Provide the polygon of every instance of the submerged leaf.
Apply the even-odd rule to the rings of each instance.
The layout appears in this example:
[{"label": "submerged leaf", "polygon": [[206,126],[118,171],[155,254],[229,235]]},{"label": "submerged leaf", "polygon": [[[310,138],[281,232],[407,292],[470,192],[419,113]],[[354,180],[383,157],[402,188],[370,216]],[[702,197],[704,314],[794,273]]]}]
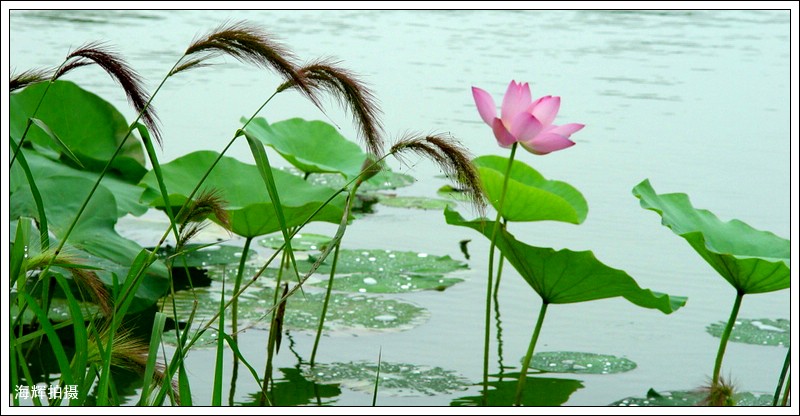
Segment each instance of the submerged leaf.
[{"label": "submerged leaf", "polygon": [[[730,341],[758,345],[785,346],[790,347],[790,331],[791,333],[790,321],[786,319],[738,319],[735,323],[729,339]],[[707,333],[720,338],[727,323],[723,322],[710,324],[706,329]]]},{"label": "submerged leaf", "polygon": [[[340,250],[333,289],[363,293],[398,293],[429,289],[442,290],[463,280],[455,277],[444,277],[447,273],[466,268],[467,265],[448,256],[434,256],[423,253],[383,250]],[[316,273],[328,274],[330,270],[329,264],[323,264]],[[325,287],[328,280],[313,285]]]},{"label": "submerged leaf", "polygon": [[[242,248],[228,245],[213,245],[207,246],[196,244],[185,245],[181,254],[175,255],[174,249],[161,247],[158,254],[161,258],[172,256],[172,261],[175,266],[200,267],[205,267],[215,265],[237,265],[241,262]],[[247,256],[252,257],[256,255],[255,251],[249,250]]]},{"label": "submerged leaf", "polygon": [[[453,371],[443,369],[439,367],[423,367],[410,364],[401,364],[380,362],[380,373],[379,390],[382,395],[404,396],[415,396],[426,395],[431,396],[465,390],[471,384],[468,380]],[[356,390],[372,393],[374,388],[376,373],[379,367],[373,362],[364,361],[346,363],[316,364],[309,372],[308,376],[319,383],[338,383],[343,386]]]},{"label": "submerged leaf", "polygon": [[[292,238],[292,247],[294,251],[320,251],[331,241],[332,237],[310,233],[297,233]],[[274,249],[278,249],[282,247],[284,243],[283,235],[273,235],[258,241],[258,243],[262,246]]]},{"label": "submerged leaf", "polygon": [[425,197],[412,197],[392,196],[380,195],[378,202],[383,205],[391,207],[402,208],[407,208],[427,210],[440,210],[448,206],[452,206],[456,205],[454,202],[445,200]]},{"label": "submerged leaf", "polygon": [[[579,224],[585,220],[588,212],[588,204],[580,192],[565,182],[545,179],[540,173],[521,161],[514,160],[509,176],[508,186],[502,212],[502,217],[509,221],[532,221],[551,220]],[[492,205],[497,209],[500,201],[508,159],[500,156],[482,156],[477,158],[473,162],[477,167],[486,193]]]},{"label": "submerged leaf", "polygon": [[[663,294],[640,288],[633,278],[623,271],[609,267],[598,260],[591,251],[576,252],[566,249],[557,251],[553,249],[530,246],[517,240],[502,228],[497,234],[497,247],[520,274],[542,298],[544,302],[557,304],[581,302],[621,296],[638,306],[657,309],[666,314],[674,312],[685,304],[686,298]],[[494,222],[484,219],[467,221],[457,212],[447,208],[445,214],[447,224],[470,227],[491,239]]]},{"label": "submerged leaf", "polygon": [[[650,389],[646,398],[630,397],[611,403],[610,406],[655,406],[659,407],[666,406],[698,406],[706,397],[708,393],[698,390],[659,392]],[[733,394],[733,400],[736,406],[772,406],[773,396],[770,394],[757,394],[747,392]]]},{"label": "submerged leaf", "polygon": [[536,369],[547,372],[564,373],[597,374],[607,374],[625,372],[630,371],[636,368],[636,363],[625,358],[608,355],[580,352],[560,352],[541,352],[533,355],[530,367]]},{"label": "submerged leaf", "polygon": [[662,217],[662,224],[669,228],[676,234],[684,238],[694,249],[707,262],[740,293],[746,294],[770,292],[790,287],[790,241],[769,232],[757,230],[738,220],[723,222],[712,213],[706,210],[694,208],[687,195],[682,193],[656,194],[649,181],[645,180],[632,189],[634,194],[639,199],[642,207],[656,212]]}]

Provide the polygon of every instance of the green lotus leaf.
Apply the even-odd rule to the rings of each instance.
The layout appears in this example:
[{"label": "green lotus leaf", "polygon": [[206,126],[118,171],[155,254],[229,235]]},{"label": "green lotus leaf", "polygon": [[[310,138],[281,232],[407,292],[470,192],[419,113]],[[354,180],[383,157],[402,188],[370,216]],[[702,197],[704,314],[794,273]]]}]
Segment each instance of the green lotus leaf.
[{"label": "green lotus leaf", "polygon": [[[525,406],[559,406],[567,402],[572,393],[584,387],[579,380],[536,377],[527,376],[521,404]],[[487,405],[492,406],[514,406],[517,386],[520,374],[515,373],[500,375],[491,375],[492,378],[498,379],[489,382],[490,389],[487,393]],[[479,396],[470,396],[456,399],[451,402],[451,406],[482,406],[483,397]]]},{"label": "green lotus leaf", "polygon": [[[732,330],[729,341],[758,345],[785,346],[790,347],[790,321],[786,319],[737,319]],[[723,322],[718,323],[711,324],[705,329],[708,333],[716,337],[720,337],[727,323]]]},{"label": "green lotus leaf", "polygon": [[542,352],[534,354],[529,367],[535,369],[546,372],[565,373],[594,374],[605,374],[625,372],[630,371],[636,368],[636,363],[625,358],[608,355],[580,352]]},{"label": "green lotus leaf", "polygon": [[[292,247],[294,251],[319,251],[331,241],[332,237],[310,233],[303,233],[301,234],[295,234],[292,240]],[[278,249],[282,247],[284,243],[283,235],[273,235],[258,241],[259,245],[274,249]]]},{"label": "green lotus leaf", "polygon": [[[570,185],[564,182],[545,179],[541,174],[531,167],[520,161],[514,159],[509,176],[508,186],[502,212],[503,217],[509,221],[534,221],[551,220],[579,224],[585,220],[588,212],[588,205],[582,194]],[[473,162],[477,168],[486,193],[491,204],[498,210],[508,159],[503,157],[490,155],[476,158]]]},{"label": "green lotus leaf", "polygon": [[[609,267],[598,260],[591,251],[577,252],[565,249],[559,251],[549,248],[534,247],[518,241],[503,228],[497,235],[497,247],[520,274],[542,298],[544,302],[557,304],[581,302],[621,296],[640,307],[657,309],[664,313],[669,314],[686,304],[686,297],[671,296],[640,288],[633,278],[623,271]],[[467,221],[457,212],[447,208],[445,214],[447,223],[471,228],[491,238],[495,222],[485,219]]]},{"label": "green lotus leaf", "polygon": [[[35,117],[45,123],[49,128],[78,159],[87,170],[100,171],[115,152],[117,147],[125,136],[129,126],[120,112],[105,100],[69,81],[56,81],[48,87],[48,83],[39,83],[31,85],[9,97],[9,128],[10,136],[19,143],[28,120],[32,116],[46,89],[47,93],[38,110]],[[123,149],[112,164],[112,169],[128,182],[136,183],[146,171],[142,145],[132,133],[125,143]],[[25,140],[60,155],[65,153],[61,144],[56,143],[43,129],[30,128]]]},{"label": "green lotus leaf", "polygon": [[738,220],[723,222],[707,210],[694,208],[687,195],[682,193],[656,194],[649,181],[645,180],[633,188],[633,194],[640,199],[640,203],[643,208],[657,212],[662,218],[662,224],[686,240],[701,257],[707,262],[740,293],[748,294],[770,292],[790,287],[790,241],[769,232],[757,230]]},{"label": "green lotus leaf", "polygon": [[409,208],[427,210],[440,210],[448,206],[454,206],[455,202],[440,199],[421,197],[410,197],[394,196],[380,195],[378,202],[383,205],[391,207],[402,208]]},{"label": "green lotus leaf", "polygon": [[[697,390],[660,392],[650,389],[645,398],[631,397],[614,402],[610,406],[674,406],[696,406],[701,404],[707,394],[705,392]],[[754,394],[750,392],[743,392],[733,394],[733,399],[736,406],[772,406],[773,399],[773,395],[769,394]]]},{"label": "green lotus leaf", "polygon": [[[49,158],[36,151],[25,149],[22,150],[37,184],[41,183],[54,176],[84,178],[97,182],[98,173],[74,168],[68,165]],[[148,210],[148,206],[140,202],[143,189],[126,181],[122,178],[112,173],[107,173],[102,181],[102,185],[112,192],[115,198],[117,206],[117,217],[123,217],[129,213],[138,216],[142,215]],[[10,182],[10,190],[12,194],[22,186],[28,187],[27,180],[24,174],[18,175],[14,173]],[[11,168],[12,172],[18,171],[22,172],[20,165],[16,163]]]},{"label": "green lotus leaf", "polygon": [[[325,320],[325,332],[355,333],[368,332],[404,331],[413,328],[428,319],[428,313],[425,309],[409,303],[392,299],[384,299],[371,296],[334,293],[331,297]],[[195,287],[194,291],[188,290],[177,291],[174,296],[166,296],[160,306],[163,312],[171,315],[174,303],[180,321],[188,319],[197,301],[197,309],[194,322],[206,322],[218,312],[222,286],[220,280],[224,273],[226,300],[232,296],[233,281],[236,271],[234,267],[225,268],[213,267],[208,269],[209,275],[214,281],[209,287]],[[306,291],[302,294],[298,293],[288,299],[284,321],[284,329],[315,331],[318,325],[324,299],[324,293]],[[254,285],[240,295],[238,317],[241,327],[269,328],[269,319],[267,312],[273,304],[274,288]],[[207,331],[198,343],[203,345],[203,340],[211,343],[205,346],[213,346],[214,331]],[[230,308],[226,312],[226,322],[230,322]],[[174,337],[164,336],[169,343]],[[266,284],[275,281],[268,279]]]},{"label": "green lotus leaf", "polygon": [[[243,237],[255,237],[275,232],[281,229],[265,185],[256,166],[244,163],[232,158],[223,156],[204,182],[203,188],[217,190],[221,198],[226,202],[231,224],[231,231]],[[288,227],[300,226],[325,201],[336,192],[332,188],[309,184],[301,178],[278,169],[273,169],[273,174]],[[161,166],[171,205],[180,207],[219,154],[212,151],[197,151],[181,157]],[[315,216],[313,220],[339,223],[342,216],[345,197],[339,194]],[[148,188],[143,195],[144,200],[157,207],[163,207],[164,203],[158,191],[155,175],[150,170],[141,181]]]},{"label": "green lotus leaf", "polygon": [[[365,293],[398,293],[429,289],[442,290],[464,280],[456,277],[444,277],[448,273],[467,268],[467,265],[448,256],[435,256],[424,253],[383,250],[357,250],[341,249],[339,255],[333,289],[338,290]],[[328,275],[330,271],[329,260],[318,268],[317,273]],[[310,256],[308,264],[297,264],[303,270],[313,262],[314,258]],[[326,279],[313,285],[326,287],[328,283]]]},{"label": "green lotus leaf", "polygon": [[[115,230],[118,212],[114,195],[101,184],[93,196],[69,237],[67,246],[79,249],[94,257],[84,259],[88,265],[102,268],[96,271],[101,280],[110,288],[113,284],[113,274],[122,279],[127,275],[132,263],[142,249],[138,244],[119,235]],[[57,238],[62,238],[94,183],[92,180],[71,176],[54,176],[37,183],[41,194],[51,233]],[[150,266],[128,312],[133,313],[151,305],[166,292],[168,284],[166,267],[159,261]],[[20,188],[10,200],[10,210],[12,219],[22,216],[38,218],[38,213],[32,196],[28,188]]]},{"label": "green lotus leaf", "polygon": [[[363,164],[367,156],[356,143],[350,141],[343,136],[330,124],[320,121],[309,121],[299,118],[295,118],[270,124],[263,118],[255,118],[248,125],[245,130],[267,145],[273,148],[295,167],[305,173],[338,173],[344,175],[347,179],[352,179],[359,175]],[[247,121],[243,117],[242,122]]]},{"label": "green lotus leaf", "polygon": [[[378,388],[381,395],[406,396],[415,396],[426,395],[431,396],[465,390],[470,385],[470,381],[452,371],[443,369],[439,367],[426,367],[409,364],[402,364],[386,362],[381,362]],[[377,362],[361,361],[360,362],[319,364],[308,370],[308,377],[320,383],[336,383],[355,390],[372,393],[374,389],[378,366]]]},{"label": "green lotus leaf", "polygon": [[[237,265],[241,262],[242,248],[234,246],[217,244],[208,246],[190,244],[183,247],[183,254],[172,257],[172,261],[175,266],[182,267],[205,267],[215,265]],[[174,248],[166,248],[162,247],[158,253],[162,258],[175,255]],[[250,258],[256,255],[255,251],[249,249],[247,257]]]}]

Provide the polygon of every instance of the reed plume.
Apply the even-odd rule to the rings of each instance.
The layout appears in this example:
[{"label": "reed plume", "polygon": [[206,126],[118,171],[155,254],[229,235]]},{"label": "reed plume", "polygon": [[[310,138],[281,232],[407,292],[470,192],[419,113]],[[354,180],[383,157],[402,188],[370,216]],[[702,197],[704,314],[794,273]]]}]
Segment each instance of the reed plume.
[{"label": "reed plume", "polygon": [[47,81],[52,78],[52,70],[38,69],[34,69],[32,70],[27,70],[19,74],[16,74],[11,77],[9,84],[9,92],[12,92],[32,84]]},{"label": "reed plume", "polygon": [[[114,337],[111,354],[111,367],[125,369],[144,376],[149,354],[149,347],[147,343],[135,337],[130,330],[117,330]],[[101,352],[108,344],[109,337],[111,336],[109,327],[105,327],[100,330],[99,335],[89,337],[87,345],[87,362],[102,365],[103,358]],[[161,386],[166,378],[166,366],[160,361],[156,360],[153,376],[155,384]],[[180,394],[176,380],[171,380],[169,384],[177,403],[180,404]]]},{"label": "reed plume", "polygon": [[179,232],[180,238],[175,251],[177,251],[202,230],[207,223],[205,221],[209,216],[213,215],[221,226],[227,230],[231,229],[229,214],[226,208],[226,202],[221,196],[221,191],[217,189],[208,189],[201,192],[198,196],[177,220],[180,224]]},{"label": "reed plume", "polygon": [[56,266],[59,266],[68,270],[72,276],[74,281],[81,292],[87,294],[89,299],[99,306],[105,316],[111,316],[112,311],[111,298],[109,293],[104,284],[100,279],[95,272],[89,269],[75,256],[69,253],[62,251],[54,258],[54,250],[49,250],[30,257],[26,265],[27,270],[35,270],[43,268],[51,263]]},{"label": "reed plume", "polygon": [[472,163],[469,152],[455,139],[441,135],[416,136],[412,135],[406,135],[394,144],[389,152],[399,159],[403,153],[409,151],[430,159],[439,166],[448,177],[457,183],[459,188],[465,192],[473,206],[483,215],[486,206],[485,196],[477,170]]},{"label": "reed plume", "polygon": [[52,79],[55,80],[76,68],[94,63],[102,68],[122,87],[126,94],[129,102],[136,111],[141,114],[141,118],[158,144],[162,144],[158,118],[154,108],[149,105],[150,97],[143,88],[141,78],[123,59],[100,43],[89,43],[70,53],[67,57],[64,64],[57,70]]},{"label": "reed plume", "polygon": [[181,63],[171,71],[170,76],[186,70],[208,65],[207,60],[222,54],[231,56],[244,63],[274,70],[284,79],[297,85],[298,89],[310,99],[315,105],[320,106],[318,102],[306,80],[298,74],[293,54],[285,47],[279,43],[274,41],[271,36],[259,28],[243,21],[221,25],[206,36],[196,40],[187,48]]},{"label": "reed plume", "polygon": [[[323,91],[333,95],[343,108],[350,108],[354,121],[359,126],[359,135],[366,143],[368,152],[378,157],[382,156],[383,150],[383,142],[382,137],[383,131],[380,120],[381,111],[376,103],[376,99],[372,91],[368,88],[351,72],[340,67],[338,62],[333,62],[325,60],[319,60],[299,69],[300,74],[314,91]],[[296,86],[290,81],[279,87],[279,91]]]}]

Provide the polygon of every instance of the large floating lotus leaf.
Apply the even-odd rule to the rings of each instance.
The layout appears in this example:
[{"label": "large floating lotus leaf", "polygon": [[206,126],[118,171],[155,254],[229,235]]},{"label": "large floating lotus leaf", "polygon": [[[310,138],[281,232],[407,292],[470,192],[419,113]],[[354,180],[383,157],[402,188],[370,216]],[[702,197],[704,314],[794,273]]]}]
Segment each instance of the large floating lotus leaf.
[{"label": "large floating lotus leaf", "polygon": [[[372,192],[386,190],[391,190],[403,187],[409,186],[417,181],[412,176],[391,171],[387,169],[383,169],[374,176],[361,184],[359,188],[359,192]],[[321,185],[337,189],[344,187],[350,181],[340,174],[328,173],[315,173],[310,175],[305,179],[313,184]],[[303,172],[293,168],[288,168],[287,171],[292,172],[296,172],[301,176],[306,176]]]},{"label": "large floating lotus leaf", "polygon": [[530,364],[530,368],[548,372],[563,373],[596,374],[605,374],[625,372],[630,371],[636,368],[636,363],[625,358],[608,355],[580,352],[560,352],[543,352],[534,354]]},{"label": "large floating lotus leaf", "polygon": [[[497,234],[497,246],[505,257],[540,296],[546,302],[555,304],[581,302],[620,296],[641,307],[657,309],[668,315],[684,305],[686,301],[685,297],[671,296],[640,288],[633,278],[623,271],[609,267],[598,260],[591,251],[577,252],[565,249],[559,251],[549,248],[534,247],[518,241],[504,229]],[[470,221],[464,220],[459,213],[448,208],[445,213],[447,223],[471,228],[491,239],[494,222],[485,219]]]},{"label": "large floating lotus leaf", "polygon": [[355,178],[361,171],[362,166],[367,156],[357,144],[346,139],[330,124],[320,121],[309,121],[299,118],[295,118],[270,124],[263,118],[256,118],[246,127],[246,131],[254,136],[267,145],[273,148],[295,167],[306,173],[340,173],[350,179]]},{"label": "large floating lotus leaf", "polygon": [[[51,159],[35,151],[24,149],[23,152],[37,184],[40,184],[54,176],[84,178],[96,182],[99,173],[77,169],[60,162]],[[124,180],[115,174],[109,173],[103,179],[101,184],[113,193],[117,206],[117,217],[121,217],[130,213],[137,216],[144,214],[150,208],[140,202],[143,189]],[[18,188],[29,186],[25,176],[14,173],[10,182],[10,191],[12,195]],[[10,170],[22,172],[21,166],[16,162]]]},{"label": "large floating lotus leaf", "polygon": [[[332,237],[310,233],[297,233],[292,239],[292,249],[295,251],[320,251],[331,241]],[[258,241],[261,246],[277,249],[281,248],[284,244],[284,240],[282,235],[272,235]]]},{"label": "large floating lotus leaf", "polygon": [[[522,405],[529,406],[559,406],[567,402],[571,394],[584,386],[579,380],[536,377],[527,376],[523,394]],[[510,373],[502,376],[492,375],[491,378],[500,378],[497,380],[488,382],[491,387],[487,394],[487,401],[489,406],[514,406],[516,391],[520,373]],[[456,399],[450,403],[454,406],[482,406],[482,396],[470,396]]]},{"label": "large floating lotus leaf", "polygon": [[[203,188],[218,190],[222,199],[226,201],[233,233],[245,237],[254,237],[275,232],[281,229],[265,185],[255,165],[246,164],[235,159],[223,156],[204,182]],[[325,201],[336,192],[330,188],[309,184],[301,178],[281,170],[273,169],[274,178],[287,225],[289,227],[299,226]],[[219,154],[212,151],[198,151],[174,160],[161,166],[171,204],[176,207],[183,203]],[[339,195],[322,209],[313,219],[317,221],[339,222],[343,214],[345,196]],[[154,206],[163,207],[164,203],[158,190],[155,176],[151,170],[144,177],[141,182],[149,187],[142,197]]]},{"label": "large floating lotus leaf", "polygon": [[453,201],[424,197],[413,197],[391,196],[381,195],[379,198],[379,203],[386,206],[400,208],[407,208],[427,210],[440,210],[448,206],[453,206],[457,205]]},{"label": "large floating lotus leaf", "polygon": [[684,239],[724,278],[740,292],[746,294],[770,292],[790,287],[790,241],[777,236],[770,232],[757,230],[738,220],[723,222],[712,213],[706,210],[694,208],[687,195],[682,193],[664,194],[656,194],[649,181],[645,180],[632,189],[634,194],[639,199],[642,207],[657,212],[662,218],[662,223]]},{"label": "large floating lotus leaf", "polygon": [[[35,117],[43,122],[72,152],[88,170],[100,171],[111,157],[127,132],[129,126],[120,112],[115,109],[110,103],[68,81],[56,81],[50,87],[44,100],[36,113]],[[37,83],[9,96],[9,131],[12,138],[19,143],[25,128],[28,118],[32,116],[48,83]],[[112,166],[121,176],[134,183],[146,172],[142,145],[132,133]],[[33,127],[27,133],[26,140],[61,154],[63,149],[54,142],[52,138],[40,128]]]},{"label": "large floating lotus leaf", "polygon": [[[138,244],[119,235],[114,229],[117,219],[117,210],[114,195],[107,189],[101,185],[96,191],[70,236],[67,245],[80,249],[98,258],[89,260],[89,265],[101,267],[98,276],[110,287],[113,283],[112,272],[121,280],[125,278],[133,261],[142,249]],[[61,238],[74,218],[80,206],[94,184],[92,180],[76,177],[64,177],[58,176],[49,178],[38,184],[51,232],[57,238]],[[135,312],[151,305],[165,293],[168,284],[166,267],[159,261],[149,267],[139,288],[129,312]],[[11,218],[22,216],[38,218],[38,214],[30,191],[21,187],[10,201]]]},{"label": "large floating lotus leaf", "polygon": [[[392,299],[385,299],[362,295],[349,295],[334,292],[331,297],[325,320],[325,333],[335,332],[394,331],[408,330],[424,322],[428,317],[428,311],[412,304]],[[284,321],[284,329],[297,330],[316,330],[318,325],[324,299],[324,293],[314,293],[307,290],[303,294],[298,293],[288,299]],[[195,322],[206,322],[218,312],[221,289],[221,284],[215,281],[212,286],[176,292],[174,301],[180,321],[188,318],[194,307],[194,301],[198,301]],[[241,327],[269,328],[269,319],[267,312],[273,303],[274,292],[272,288],[253,285],[240,296],[238,317]],[[227,268],[225,292],[226,299],[231,299],[235,267]],[[165,313],[172,314],[173,297],[169,295],[160,306]],[[205,340],[213,340],[212,331],[205,333]],[[226,322],[230,322],[230,309],[227,309]],[[212,276],[219,272],[212,269],[209,272]]]},{"label": "large floating lotus leaf", "polygon": [[[631,397],[611,403],[610,406],[656,406],[660,407],[665,406],[699,406],[707,394],[699,390],[689,391],[682,391],[660,392],[650,389],[645,398],[639,398]],[[772,406],[773,396],[769,394],[755,394],[748,392],[734,394],[733,398],[736,406]]]},{"label": "large floating lotus leaf", "polygon": [[[463,280],[455,277],[444,277],[447,273],[466,268],[467,265],[448,256],[434,256],[423,253],[383,250],[355,250],[341,249],[339,255],[333,289],[364,293],[395,293],[431,289],[442,290]],[[330,257],[316,272],[330,274]],[[313,285],[326,287],[327,279]],[[308,266],[314,261],[313,256],[309,261]],[[299,267],[306,269],[301,263]]]},{"label": "large floating lotus leaf", "polygon": [[[790,321],[786,319],[779,319],[775,320],[767,319],[738,319],[735,323],[729,339],[731,341],[757,345],[790,346]],[[720,337],[724,330],[726,323],[721,322],[710,324],[706,329],[707,332],[716,337]]]},{"label": "large floating lotus leaf", "polygon": [[[184,266],[191,267],[205,267],[213,265],[238,265],[240,263],[243,249],[239,247],[227,245],[214,245],[202,247],[201,245],[190,244],[185,246],[182,254],[172,257],[172,261],[175,266],[180,267]],[[159,250],[159,254],[162,258],[175,255],[174,248],[162,248]],[[248,254],[248,258],[256,255],[255,251],[249,249]]]},{"label": "large floating lotus leaf", "polygon": [[[378,390],[381,395],[408,396],[415,396],[426,395],[431,396],[451,393],[464,390],[470,385],[470,381],[452,371],[443,369],[439,367],[426,367],[409,364],[400,364],[381,361]],[[374,389],[378,366],[377,362],[361,361],[361,362],[318,364],[308,370],[308,376],[318,382],[331,383],[338,383],[342,386],[361,391],[372,393]]]},{"label": "large floating lotus leaf", "polygon": [[[532,221],[551,220],[579,224],[585,220],[588,212],[588,205],[581,193],[565,182],[548,180],[531,167],[520,161],[514,159],[511,171],[502,212],[503,217],[509,221]],[[492,205],[497,209],[500,201],[508,159],[500,156],[482,156],[477,158],[473,162],[478,169],[484,188]]]},{"label": "large floating lotus leaf", "polygon": [[[63,322],[71,319],[71,315],[69,307],[69,302],[65,299],[58,296],[54,296],[51,301],[50,308],[48,311],[48,318],[53,322]],[[103,316],[100,307],[93,303],[78,301],[84,319],[88,319],[94,316]],[[17,317],[19,310],[16,300],[16,293],[12,293],[9,297],[9,308],[11,317]],[[35,316],[35,314],[30,308],[26,308],[20,322],[23,324],[30,324]]]},{"label": "large floating lotus leaf", "polygon": [[[275,378],[271,386],[271,392],[270,399],[273,406],[282,406],[280,407],[311,405],[326,406],[335,405],[336,399],[342,392],[338,384],[330,384],[316,383],[307,379],[303,374],[302,370],[295,368],[280,368],[279,370],[282,375]],[[261,392],[248,394],[249,402],[238,402],[239,405],[256,406],[260,405],[261,397]]]}]

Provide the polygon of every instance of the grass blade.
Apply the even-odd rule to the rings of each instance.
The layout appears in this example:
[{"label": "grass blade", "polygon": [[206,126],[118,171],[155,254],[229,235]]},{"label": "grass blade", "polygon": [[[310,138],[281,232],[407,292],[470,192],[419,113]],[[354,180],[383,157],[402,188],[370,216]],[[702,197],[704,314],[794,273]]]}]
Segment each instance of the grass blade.
[{"label": "grass blade", "polygon": [[[257,372],[253,366],[249,364],[239,350],[237,342],[229,335],[224,333],[220,333],[221,337],[224,337],[225,340],[231,348],[234,354],[239,360],[242,363],[247,367],[257,384],[260,384],[260,380]],[[267,403],[272,406],[271,402]],[[266,399],[269,401],[269,398]]]},{"label": "grass blade", "polygon": [[60,339],[56,333],[45,312],[37,305],[35,300],[27,293],[22,293],[29,306],[39,319],[39,322],[46,334],[53,351],[55,357],[61,374],[61,378],[66,385],[75,384],[70,366],[70,363]]},{"label": "grass blade", "polygon": [[45,122],[37,118],[30,117],[30,120],[33,124],[40,128],[62,151],[67,157],[83,169],[85,168],[78,158],[71,150]]},{"label": "grass blade", "polygon": [[153,378],[155,371],[158,352],[158,347],[160,344],[163,331],[167,316],[160,312],[156,312],[152,329],[147,362],[143,379],[143,384],[139,402],[140,405],[147,405],[149,396],[153,385]]},{"label": "grass blade", "polygon": [[[30,168],[24,156],[24,152],[19,151],[18,155],[19,157],[20,167],[22,168],[30,187],[33,198],[35,202],[39,218],[40,242],[41,250],[44,251],[49,248],[49,235],[47,218],[44,207],[43,201]],[[9,140],[15,148],[19,149],[13,139]]]},{"label": "grass blade", "polygon": [[218,332],[216,353],[215,362],[215,369],[212,394],[212,406],[218,407],[222,405],[223,362],[224,358],[224,339],[223,335],[225,332],[225,282],[223,278],[222,289],[220,295],[219,309]]},{"label": "grass blade", "polygon": [[372,406],[375,407],[376,405],[377,396],[380,378],[381,357],[382,353],[382,348],[380,348],[379,351],[378,364],[377,366],[376,377],[374,385],[373,395],[372,402]]}]

